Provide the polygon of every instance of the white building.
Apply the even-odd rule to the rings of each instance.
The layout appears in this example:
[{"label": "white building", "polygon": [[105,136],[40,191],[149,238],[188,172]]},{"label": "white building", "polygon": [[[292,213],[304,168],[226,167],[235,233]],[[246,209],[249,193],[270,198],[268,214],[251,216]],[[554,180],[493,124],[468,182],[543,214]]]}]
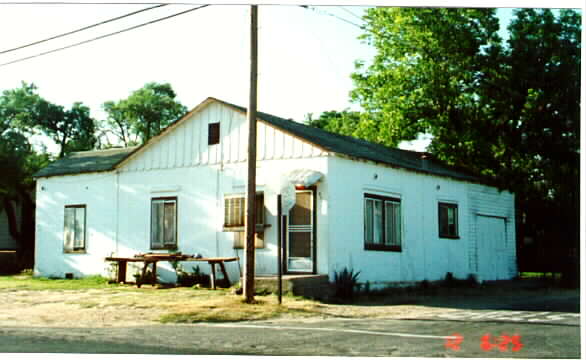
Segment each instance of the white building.
[{"label": "white building", "polygon": [[[298,184],[311,178],[317,183],[297,186],[295,206],[285,221],[284,266],[287,273],[328,274],[331,280],[335,272],[347,267],[361,272],[359,280],[381,285],[385,283],[443,279],[448,272],[458,279],[474,274],[481,280],[510,279],[516,275],[514,195],[485,184],[483,180],[442,164],[425,154],[389,148],[348,137],[337,135],[264,113],[258,113],[257,180],[258,203],[264,214],[258,222],[263,224],[257,237],[256,272],[259,276],[277,273],[277,194],[273,183],[285,176]],[[76,153],[51,165],[37,173],[36,255],[35,270],[36,275],[62,277],[66,272],[79,276],[105,273],[107,256],[132,256],[138,253],[176,251],[208,257],[244,255],[241,247],[244,198],[246,178],[247,130],[246,109],[212,98],[208,99],[141,147]],[[174,273],[170,264],[161,262],[158,270],[163,280],[174,281]],[[231,278],[239,278],[241,262],[226,263]]]}]

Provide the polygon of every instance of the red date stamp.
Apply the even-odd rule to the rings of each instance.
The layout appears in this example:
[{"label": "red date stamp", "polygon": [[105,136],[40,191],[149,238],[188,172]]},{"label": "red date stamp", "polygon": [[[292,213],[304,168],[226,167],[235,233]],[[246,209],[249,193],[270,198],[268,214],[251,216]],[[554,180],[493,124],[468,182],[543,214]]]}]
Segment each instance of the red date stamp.
[{"label": "red date stamp", "polygon": [[[502,334],[499,336],[493,336],[487,333],[480,338],[480,348],[486,352],[493,350],[497,350],[501,352],[505,352],[509,351],[516,352],[520,351],[524,345],[521,341],[521,335],[515,334],[510,336],[507,334]],[[459,351],[464,340],[464,338],[460,333],[455,333],[445,339],[444,348],[455,351]]]}]

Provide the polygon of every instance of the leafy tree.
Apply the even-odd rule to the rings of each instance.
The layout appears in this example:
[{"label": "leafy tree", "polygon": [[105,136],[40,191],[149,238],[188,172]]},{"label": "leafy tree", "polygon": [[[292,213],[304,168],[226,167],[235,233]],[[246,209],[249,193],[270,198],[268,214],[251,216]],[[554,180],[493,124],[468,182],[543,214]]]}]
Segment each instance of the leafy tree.
[{"label": "leafy tree", "polygon": [[355,88],[350,96],[365,109],[358,127],[371,128],[370,132],[354,133],[366,139],[395,147],[402,140],[413,140],[421,133],[431,134],[433,138],[428,150],[440,159],[452,164],[466,167],[480,174],[492,177],[500,187],[514,191],[521,211],[532,224],[535,233],[556,235],[555,247],[567,239],[578,240],[578,192],[580,60],[580,15],[574,10],[560,10],[558,17],[550,10],[523,9],[515,11],[513,20],[508,28],[509,38],[505,44],[498,36],[499,24],[494,9],[437,9],[377,8],[368,10],[362,38],[378,50],[371,64],[357,63],[357,70],[353,75]]},{"label": "leafy tree", "polygon": [[[22,265],[31,267],[34,255],[34,202],[32,196],[34,189],[34,182],[31,175],[49,162],[49,154],[36,154],[28,139],[28,131],[25,125],[30,119],[32,115],[30,111],[35,98],[30,96],[30,87],[23,86],[19,91],[5,91],[0,97],[0,210],[7,218],[9,235],[16,241],[18,248],[18,254]],[[20,222],[17,221],[17,206],[21,208]]]},{"label": "leafy tree", "polygon": [[36,91],[37,87],[33,84],[22,83],[20,88],[5,91],[0,102],[0,114],[8,120],[4,123],[16,127],[29,134],[39,132],[49,137],[60,146],[59,158],[72,151],[90,150],[95,147],[96,141],[95,133],[97,125],[90,115],[89,108],[78,102],[74,104],[71,109],[67,110],[42,98]]},{"label": "leafy tree", "polygon": [[152,137],[160,133],[165,127],[185,114],[188,109],[176,100],[176,95],[170,84],[166,83],[161,84],[152,82],[147,84],[142,88],[135,91],[126,99],[121,100],[117,102],[109,101],[103,104],[103,108],[108,115],[107,122],[110,128],[110,132],[114,135],[126,146],[134,145],[140,141],[144,143]]},{"label": "leafy tree", "polygon": [[353,136],[358,136],[360,121],[360,113],[346,110],[341,112],[335,111],[326,111],[319,115],[319,118],[315,119],[313,118],[313,114],[307,114],[305,124],[314,127],[320,128],[327,131],[344,135]]}]

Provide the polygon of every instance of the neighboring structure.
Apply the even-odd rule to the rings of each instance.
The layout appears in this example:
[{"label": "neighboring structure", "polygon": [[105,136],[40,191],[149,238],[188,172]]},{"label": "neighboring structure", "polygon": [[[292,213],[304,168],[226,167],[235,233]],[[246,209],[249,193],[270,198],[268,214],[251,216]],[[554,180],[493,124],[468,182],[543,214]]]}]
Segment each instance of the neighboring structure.
[{"label": "neighboring structure", "polygon": [[[11,236],[10,232],[9,223],[9,218],[4,207],[0,202],[0,251],[5,250],[11,250],[9,251],[17,250],[18,245],[15,239]],[[20,222],[22,214],[22,207],[19,202],[11,201],[13,205],[14,213],[18,226],[20,226]]]},{"label": "neighboring structure", "polygon": [[[297,185],[295,206],[287,218],[284,251],[286,273],[328,274],[332,280],[334,272],[346,267],[361,271],[360,281],[368,281],[375,286],[388,283],[443,279],[449,271],[458,279],[474,274],[481,280],[510,279],[516,275],[514,196],[485,184],[482,180],[434,160],[427,154],[388,148],[353,138],[337,135],[264,113],[259,113],[257,152],[257,207],[261,211],[256,242],[256,275],[271,275],[277,273],[277,195],[273,184],[284,176]],[[174,251],[208,257],[242,255],[247,131],[245,109],[213,98],[208,99],[141,147],[76,153],[52,164],[37,173],[36,274],[46,276],[104,274],[107,267],[104,258],[111,255],[132,256],[138,253]],[[170,264],[160,263],[159,272],[163,280],[174,281],[174,273]],[[230,277],[240,277],[240,262],[226,264]]]}]

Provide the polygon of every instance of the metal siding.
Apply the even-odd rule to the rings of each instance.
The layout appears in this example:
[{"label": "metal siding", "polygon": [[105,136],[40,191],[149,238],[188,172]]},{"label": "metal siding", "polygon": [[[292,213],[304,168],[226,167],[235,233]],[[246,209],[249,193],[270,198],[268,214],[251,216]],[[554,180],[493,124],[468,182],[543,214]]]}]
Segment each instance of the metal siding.
[{"label": "metal siding", "polygon": [[[248,130],[245,115],[217,103],[212,103],[206,108],[185,120],[174,129],[158,140],[143,152],[123,166],[122,171],[134,171],[179,168],[192,166],[237,163],[246,161],[247,155],[247,138]],[[297,138],[284,133],[278,129],[259,121],[257,137],[257,157],[258,161],[277,159],[292,159],[318,157],[326,155],[325,151]],[[207,142],[208,138],[208,124],[220,122],[220,144],[209,146]]]},{"label": "metal siding", "polygon": [[469,258],[470,268],[478,273],[479,270],[478,257],[483,255],[478,253],[478,237],[480,236],[477,221],[477,215],[501,217],[505,219],[506,248],[505,253],[506,261],[504,266],[507,266],[508,278],[513,278],[517,274],[516,261],[516,253],[514,199],[514,195],[506,191],[499,192],[498,189],[478,184],[468,184],[468,197],[470,206],[469,211],[469,216],[474,220],[469,222],[469,227],[471,242],[469,252]]}]

